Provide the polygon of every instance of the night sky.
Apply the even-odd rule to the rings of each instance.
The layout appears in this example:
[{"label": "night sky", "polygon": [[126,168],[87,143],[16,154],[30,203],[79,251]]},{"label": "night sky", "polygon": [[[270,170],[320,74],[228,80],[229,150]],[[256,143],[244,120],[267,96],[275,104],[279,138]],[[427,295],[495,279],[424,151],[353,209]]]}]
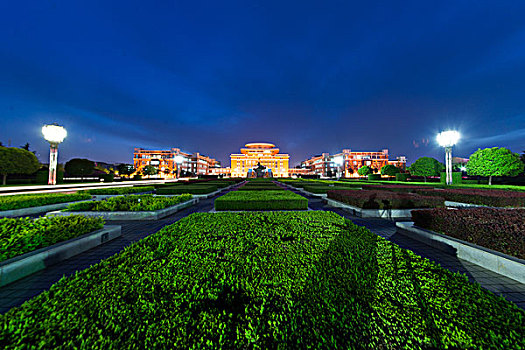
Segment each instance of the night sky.
[{"label": "night sky", "polygon": [[229,153],[237,153],[245,143],[259,141],[273,142],[291,157],[292,166],[311,155],[348,149],[367,150],[389,149],[391,156],[407,155],[409,163],[422,156],[445,157],[435,140],[436,132],[454,127],[464,135],[453,155],[467,157],[479,147],[503,146],[520,153],[525,150],[525,1],[358,1],[354,2],[218,1],[22,1],[0,1],[0,141],[5,145],[20,146],[28,142],[42,161],[47,161],[48,145],[40,133],[42,124],[56,122],[65,126],[69,134],[59,151],[60,162],[77,157],[109,162],[132,162],[133,148],[166,149],[173,147],[209,155],[229,166]]}]

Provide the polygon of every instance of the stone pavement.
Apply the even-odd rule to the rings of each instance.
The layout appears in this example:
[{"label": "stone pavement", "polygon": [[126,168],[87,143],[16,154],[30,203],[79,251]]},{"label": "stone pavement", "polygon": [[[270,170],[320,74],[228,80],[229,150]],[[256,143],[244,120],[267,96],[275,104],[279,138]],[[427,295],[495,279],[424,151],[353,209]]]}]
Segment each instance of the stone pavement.
[{"label": "stone pavement", "polygon": [[[0,288],[0,313],[4,313],[48,289],[63,276],[69,276],[119,252],[127,246],[159,230],[163,227],[171,224],[186,216],[196,212],[207,212],[213,209],[213,202],[216,197],[208,199],[203,199],[197,204],[158,221],[107,221],[108,224],[122,225],[122,236],[112,241],[92,249],[4,287]],[[460,259],[405,236],[396,234],[396,228],[393,222],[380,219],[364,219],[356,217],[340,209],[327,207],[321,199],[306,196],[298,192],[309,199],[309,208],[316,210],[329,210],[337,213],[351,220],[355,223],[366,227],[375,233],[401,246],[438,263],[451,271],[466,274],[469,280],[478,282],[485,288],[495,293],[500,294],[520,307],[525,310],[525,285]]]}]

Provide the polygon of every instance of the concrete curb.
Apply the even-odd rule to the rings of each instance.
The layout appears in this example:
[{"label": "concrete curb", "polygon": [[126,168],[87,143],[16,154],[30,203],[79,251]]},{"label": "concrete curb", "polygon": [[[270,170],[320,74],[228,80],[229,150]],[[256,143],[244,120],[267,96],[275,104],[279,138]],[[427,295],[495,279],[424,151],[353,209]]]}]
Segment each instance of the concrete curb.
[{"label": "concrete curb", "polygon": [[525,284],[525,260],[514,257],[483,247],[439,233],[414,226],[414,222],[396,222],[397,232],[441,250],[455,254],[459,258],[470,262],[497,273]]},{"label": "concrete curb", "polygon": [[421,208],[405,209],[364,209],[346,204],[329,198],[325,198],[326,204],[332,207],[340,208],[350,212],[354,215],[365,218],[379,218],[391,220],[393,221],[397,219],[411,219],[411,210],[422,210]]},{"label": "concrete curb", "polygon": [[57,263],[121,236],[121,226],[113,225],[105,225],[103,228],[72,239],[9,259],[0,263],[0,287],[11,283]]},{"label": "concrete curb", "polygon": [[90,201],[93,199],[84,200],[71,202],[65,202],[47,205],[35,207],[31,207],[11,210],[4,211],[0,211],[0,217],[11,217],[26,216],[35,214],[44,213],[55,210],[65,209],[70,204]]},{"label": "concrete curb", "polygon": [[320,198],[327,198],[327,194],[319,194],[310,192],[303,189],[298,188],[297,190],[302,193],[309,196]]},{"label": "concrete curb", "polygon": [[196,204],[199,200],[197,197],[190,200],[164,209],[153,211],[141,211],[103,212],[89,212],[85,211],[75,212],[66,212],[58,211],[48,212],[45,216],[58,216],[81,215],[88,217],[101,217],[107,220],[157,220],[173,214],[181,210]]}]

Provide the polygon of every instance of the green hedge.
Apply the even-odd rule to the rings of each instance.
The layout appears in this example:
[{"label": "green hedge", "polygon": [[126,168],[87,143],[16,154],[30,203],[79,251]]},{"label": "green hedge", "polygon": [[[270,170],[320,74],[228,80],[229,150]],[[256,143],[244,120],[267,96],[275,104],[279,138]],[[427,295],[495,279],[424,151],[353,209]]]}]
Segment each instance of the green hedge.
[{"label": "green hedge", "polygon": [[258,191],[265,190],[282,190],[283,188],[273,183],[268,183],[270,184],[247,184],[240,187],[238,189],[242,191],[249,191],[254,190]]},{"label": "green hedge", "polygon": [[[452,180],[453,184],[461,184],[462,182],[462,172],[452,172]],[[446,182],[446,174],[445,172],[441,172],[440,175],[440,183],[445,184]]]},{"label": "green hedge", "polygon": [[165,187],[156,189],[156,194],[161,195],[182,194],[186,193],[193,194],[206,194],[214,192],[218,190],[217,186],[209,185],[183,185],[181,186]]},{"label": "green hedge", "polygon": [[152,192],[155,188],[152,186],[138,186],[136,187],[129,187],[111,188],[107,188],[95,189],[87,190],[86,192],[92,195],[116,195],[134,193]]},{"label": "green hedge", "polygon": [[71,202],[89,199],[92,197],[86,193],[64,194],[55,193],[51,194],[38,194],[16,195],[0,196],[0,211],[20,209],[25,208],[42,206],[60,203]]},{"label": "green hedge", "polygon": [[277,191],[267,190],[269,191],[234,191],[230,192],[225,195],[220,197],[215,200],[215,209],[218,210],[307,210],[308,206],[308,200],[305,198],[290,191],[281,190]]},{"label": "green hedge", "polygon": [[128,247],[120,253],[70,277],[64,278],[40,295],[0,316],[0,341],[5,349],[46,347],[50,348],[177,349],[418,349],[451,348],[487,349],[517,349],[525,347],[525,314],[518,307],[467,280],[466,276],[455,274],[356,225],[333,213],[321,212],[276,212],[272,213],[205,213],[193,214]]},{"label": "green hedge", "polygon": [[373,180],[371,181],[377,180],[381,180],[382,178],[380,174],[368,174],[367,177],[368,180]]},{"label": "green hedge", "polygon": [[355,188],[351,186],[328,186],[324,185],[324,186],[315,185],[313,186],[305,186],[302,188],[306,191],[317,194],[324,194],[331,190],[358,190],[358,188]]},{"label": "green hedge", "polygon": [[411,174],[405,173],[397,173],[395,176],[396,181],[406,182],[407,180],[410,175]]},{"label": "green hedge", "polygon": [[0,219],[0,262],[26,253],[77,237],[82,235],[102,228],[105,221],[101,218],[89,218],[79,215],[73,215],[65,217],[45,217],[36,219],[28,218],[6,218]]},{"label": "green hedge", "polygon": [[171,197],[161,197],[150,195],[136,195],[112,197],[104,200],[75,203],[68,206],[67,211],[75,212],[76,211],[153,211],[163,209],[192,199],[192,194],[182,194],[182,195]]}]

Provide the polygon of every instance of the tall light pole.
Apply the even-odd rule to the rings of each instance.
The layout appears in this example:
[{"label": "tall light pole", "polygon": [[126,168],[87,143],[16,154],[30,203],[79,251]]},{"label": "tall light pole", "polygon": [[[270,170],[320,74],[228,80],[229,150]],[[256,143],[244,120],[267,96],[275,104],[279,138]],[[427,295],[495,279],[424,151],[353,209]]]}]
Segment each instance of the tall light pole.
[{"label": "tall light pole", "polygon": [[334,158],[334,162],[337,166],[337,175],[339,175],[338,178],[340,178],[341,177],[340,172],[341,169],[340,169],[344,164],[344,158],[343,156],[339,156]]},{"label": "tall light pole", "polygon": [[452,177],[452,147],[459,141],[460,137],[460,133],[454,130],[450,130],[448,131],[443,131],[437,135],[437,141],[441,146],[445,148],[445,153],[446,175],[446,184],[450,186],[453,182]]},{"label": "tall light pole", "polygon": [[58,155],[58,145],[64,140],[67,135],[67,132],[65,128],[55,123],[51,124],[45,125],[41,129],[45,139],[50,143],[50,155],[49,170],[48,185],[56,185],[56,175]]},{"label": "tall light pole", "polygon": [[177,179],[181,178],[180,177],[180,172],[181,164],[183,163],[184,159],[184,157],[180,155],[176,155],[178,156],[175,156],[175,161],[177,165]]}]

